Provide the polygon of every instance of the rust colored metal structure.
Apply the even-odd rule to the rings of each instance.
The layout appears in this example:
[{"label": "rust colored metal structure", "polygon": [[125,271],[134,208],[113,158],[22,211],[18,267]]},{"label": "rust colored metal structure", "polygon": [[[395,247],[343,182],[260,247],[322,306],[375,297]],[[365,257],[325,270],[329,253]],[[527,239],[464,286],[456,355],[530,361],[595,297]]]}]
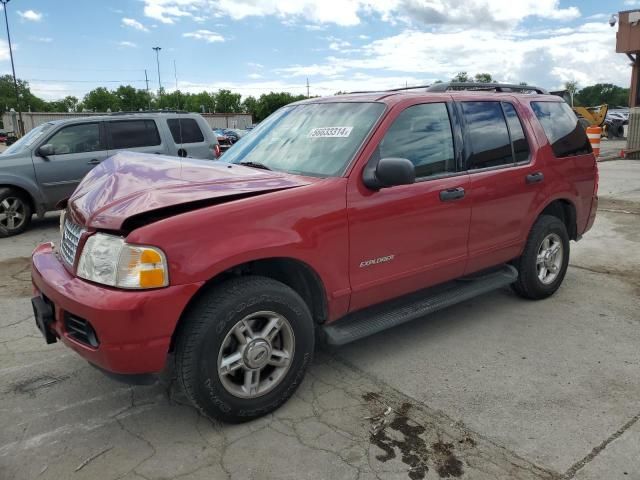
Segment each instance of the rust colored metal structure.
[{"label": "rust colored metal structure", "polygon": [[640,53],[640,10],[635,10],[623,11],[618,13],[618,28],[616,46],[616,52],[626,54],[631,61],[632,70],[629,103],[630,110],[629,115],[629,125],[627,139],[627,158],[639,159],[640,155],[639,151],[640,147],[640,59],[638,56]]}]

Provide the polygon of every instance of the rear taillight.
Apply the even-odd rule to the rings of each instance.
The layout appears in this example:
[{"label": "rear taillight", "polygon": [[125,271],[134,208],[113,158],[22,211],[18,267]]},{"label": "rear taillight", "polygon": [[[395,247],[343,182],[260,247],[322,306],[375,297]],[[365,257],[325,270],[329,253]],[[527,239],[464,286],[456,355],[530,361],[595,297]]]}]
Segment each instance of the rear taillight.
[{"label": "rear taillight", "polygon": [[221,150],[219,145],[217,144],[215,144],[213,148],[213,152],[215,157],[218,158],[221,156]]}]

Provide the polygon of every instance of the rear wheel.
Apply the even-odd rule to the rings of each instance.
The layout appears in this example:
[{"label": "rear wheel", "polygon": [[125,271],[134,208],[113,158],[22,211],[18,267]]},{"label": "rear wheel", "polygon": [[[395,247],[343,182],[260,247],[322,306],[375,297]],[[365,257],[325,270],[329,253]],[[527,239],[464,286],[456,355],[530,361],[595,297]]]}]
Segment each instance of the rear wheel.
[{"label": "rear wheel", "polygon": [[31,205],[28,198],[22,193],[12,188],[0,188],[0,238],[18,234],[23,232],[27,228],[31,221],[32,213]]},{"label": "rear wheel", "polygon": [[565,224],[556,217],[542,214],[537,220],[532,228],[522,255],[514,263],[519,272],[518,280],[512,285],[515,292],[523,297],[531,299],[541,299],[550,296],[558,290],[565,276],[569,261],[570,243]]},{"label": "rear wheel", "polygon": [[209,417],[231,422],[242,422],[267,414],[282,405],[294,392],[300,383],[312,358],[314,346],[314,326],[308,307],[299,295],[289,287],[272,279],[260,277],[240,277],[213,288],[198,299],[185,318],[177,339],[176,350],[177,375],[187,396],[202,413]]}]

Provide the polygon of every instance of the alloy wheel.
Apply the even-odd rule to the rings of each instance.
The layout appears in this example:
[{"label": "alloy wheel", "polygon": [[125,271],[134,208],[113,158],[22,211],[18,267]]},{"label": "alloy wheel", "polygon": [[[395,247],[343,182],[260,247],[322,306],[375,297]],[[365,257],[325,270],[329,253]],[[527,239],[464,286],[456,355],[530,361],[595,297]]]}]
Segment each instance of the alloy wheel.
[{"label": "alloy wheel", "polygon": [[222,384],[229,393],[239,398],[254,398],[264,395],[274,388],[282,381],[289,369],[294,355],[295,341],[293,330],[288,320],[283,316],[277,313],[269,311],[260,311],[247,316],[235,324],[226,336],[219,351],[217,364],[218,374]]},{"label": "alloy wheel", "polygon": [[548,285],[554,282],[558,276],[562,266],[563,258],[564,254],[562,242],[559,236],[553,232],[544,237],[539,248],[536,263],[538,278],[543,284]]},{"label": "alloy wheel", "polygon": [[17,230],[23,226],[26,220],[26,212],[27,208],[22,199],[9,196],[0,202],[0,226],[4,227],[6,230],[11,231]]}]

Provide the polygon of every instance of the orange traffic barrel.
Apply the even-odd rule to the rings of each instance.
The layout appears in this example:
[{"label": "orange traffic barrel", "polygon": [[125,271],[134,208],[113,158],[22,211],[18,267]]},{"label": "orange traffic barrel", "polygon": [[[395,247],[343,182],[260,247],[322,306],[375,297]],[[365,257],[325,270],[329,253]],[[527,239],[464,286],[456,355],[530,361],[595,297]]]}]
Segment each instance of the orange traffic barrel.
[{"label": "orange traffic barrel", "polygon": [[600,155],[600,145],[602,130],[602,128],[598,126],[588,126],[586,131],[588,138],[593,150],[593,152],[596,158]]}]

